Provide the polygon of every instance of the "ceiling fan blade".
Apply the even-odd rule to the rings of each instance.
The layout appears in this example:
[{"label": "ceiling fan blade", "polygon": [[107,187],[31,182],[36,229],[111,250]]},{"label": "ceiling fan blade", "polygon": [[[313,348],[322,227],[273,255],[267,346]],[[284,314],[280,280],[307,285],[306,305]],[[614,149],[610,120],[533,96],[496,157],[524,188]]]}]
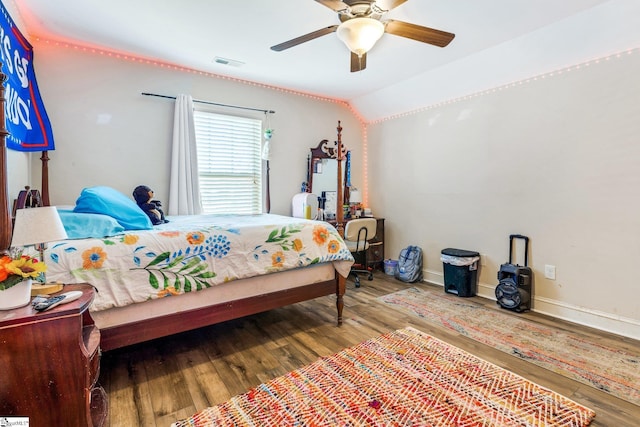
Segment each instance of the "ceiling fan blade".
[{"label": "ceiling fan blade", "polygon": [[382,10],[386,12],[387,12],[401,5],[407,1],[409,0],[377,0],[376,5]]},{"label": "ceiling fan blade", "polygon": [[339,0],[317,0],[315,1],[337,12],[339,12],[345,10],[349,8],[349,6],[343,2]]},{"label": "ceiling fan blade", "polygon": [[366,53],[365,53],[360,57],[356,54],[352,52],[351,53],[351,72],[358,72],[364,70],[366,67]]},{"label": "ceiling fan blade", "polygon": [[386,24],[385,32],[391,34],[411,39],[441,47],[445,47],[452,41],[455,36],[455,34],[443,31],[395,20],[388,20]]},{"label": "ceiling fan blade", "polygon": [[335,32],[338,26],[339,25],[333,25],[321,29],[290,40],[271,47],[270,49],[278,52],[295,46],[322,36]]}]

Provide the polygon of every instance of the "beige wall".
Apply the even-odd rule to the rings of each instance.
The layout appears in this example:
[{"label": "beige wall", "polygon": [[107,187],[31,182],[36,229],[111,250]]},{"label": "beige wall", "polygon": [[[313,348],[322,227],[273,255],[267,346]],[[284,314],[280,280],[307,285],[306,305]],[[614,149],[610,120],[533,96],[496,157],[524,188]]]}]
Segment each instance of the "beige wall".
[{"label": "beige wall", "polygon": [[[401,248],[410,244],[420,245],[425,251],[426,279],[443,283],[440,250],[449,247],[474,250],[486,255],[480,278],[480,294],[493,297],[499,265],[508,260],[508,234],[519,233],[530,236],[530,264],[535,271],[534,309],[640,339],[640,304],[637,267],[640,263],[640,84],[640,53],[630,54],[504,89],[370,125],[368,129],[370,200],[374,213],[387,219],[388,257],[396,257]],[[544,268],[547,264],[556,266],[556,281],[545,279]]]},{"label": "beige wall", "polygon": [[[292,196],[300,191],[301,184],[306,178],[309,149],[323,139],[336,140],[338,119],[342,121],[344,143],[360,158],[361,125],[350,110],[343,104],[265,87],[132,61],[76,49],[41,43],[35,45],[35,63],[39,86],[53,127],[56,149],[50,153],[51,204],[73,204],[84,186],[110,185],[128,196],[137,185],[146,184],[155,190],[157,198],[167,203],[174,101],[155,97],[142,96],[141,92],[173,95],[187,93],[198,99],[221,103],[276,110],[269,123],[275,130],[271,145],[271,213],[290,215]],[[39,154],[32,156],[32,186],[40,188]],[[360,166],[354,165],[355,186],[359,184]],[[233,109],[222,109],[229,114],[246,114]],[[264,113],[247,113],[263,119]]]}]

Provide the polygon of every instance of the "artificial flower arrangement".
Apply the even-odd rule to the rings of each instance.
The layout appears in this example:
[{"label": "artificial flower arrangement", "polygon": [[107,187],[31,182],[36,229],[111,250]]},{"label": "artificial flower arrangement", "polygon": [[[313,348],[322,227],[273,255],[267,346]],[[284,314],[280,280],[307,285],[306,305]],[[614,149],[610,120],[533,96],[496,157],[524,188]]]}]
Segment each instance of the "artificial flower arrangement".
[{"label": "artificial flower arrangement", "polygon": [[29,278],[36,278],[46,271],[46,264],[33,257],[19,253],[15,256],[5,255],[0,258],[0,291],[4,291]]}]

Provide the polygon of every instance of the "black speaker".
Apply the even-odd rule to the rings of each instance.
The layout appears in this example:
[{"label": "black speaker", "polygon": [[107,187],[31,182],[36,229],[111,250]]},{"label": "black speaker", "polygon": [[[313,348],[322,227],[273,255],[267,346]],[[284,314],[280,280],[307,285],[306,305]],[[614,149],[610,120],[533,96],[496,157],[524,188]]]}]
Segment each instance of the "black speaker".
[{"label": "black speaker", "polygon": [[[522,235],[510,235],[509,262],[501,265],[497,275],[499,282],[495,290],[496,300],[501,307],[519,312],[531,309],[531,292],[533,277],[532,269],[528,265],[528,248],[529,238]],[[525,243],[524,266],[512,263],[513,239],[524,239]]]}]

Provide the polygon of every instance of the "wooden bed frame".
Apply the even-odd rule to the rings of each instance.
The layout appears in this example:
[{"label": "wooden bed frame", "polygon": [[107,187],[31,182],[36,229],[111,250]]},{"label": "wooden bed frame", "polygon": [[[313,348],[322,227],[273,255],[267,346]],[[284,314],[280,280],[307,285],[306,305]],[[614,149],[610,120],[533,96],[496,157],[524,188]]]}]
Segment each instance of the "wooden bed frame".
[{"label": "wooden bed frame", "polygon": [[[164,316],[161,323],[157,318],[101,329],[101,348],[105,351],[226,321],[335,293],[336,297],[337,317],[338,326],[342,325],[342,317],[346,279],[336,272],[334,279],[323,282],[241,299]],[[10,245],[12,229],[12,222],[8,194],[6,139],[8,133],[5,126],[4,105],[4,86],[0,86],[0,206],[6,207],[0,211],[0,252],[4,252]],[[48,155],[45,150],[42,154],[42,206],[49,206],[48,175]],[[341,169],[342,156],[339,156],[337,179],[338,183],[338,200],[342,200]],[[343,236],[343,210],[338,208],[337,230]],[[339,120],[337,130],[338,153],[342,153],[341,128]],[[6,76],[0,72],[0,80],[6,81]]]}]

